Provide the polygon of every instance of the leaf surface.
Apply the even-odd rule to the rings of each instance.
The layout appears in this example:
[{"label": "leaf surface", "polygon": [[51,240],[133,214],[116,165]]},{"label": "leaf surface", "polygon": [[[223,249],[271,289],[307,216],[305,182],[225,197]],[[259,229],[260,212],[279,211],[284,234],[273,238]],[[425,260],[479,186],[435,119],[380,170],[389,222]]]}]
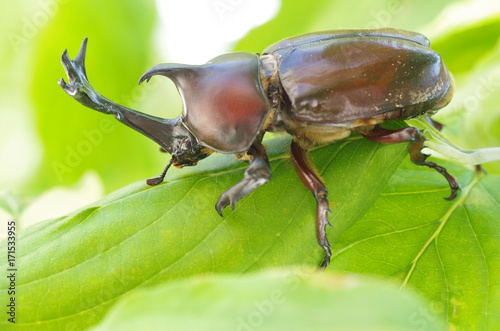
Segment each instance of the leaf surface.
[{"label": "leaf surface", "polygon": [[[286,150],[289,139],[275,139],[267,142],[274,176],[269,183],[239,202],[235,211],[225,210],[223,219],[217,215],[214,205],[219,194],[242,178],[244,165],[226,156],[213,156],[196,167],[172,172],[163,185],[151,188],[140,182],[113,193],[94,205],[68,216],[45,222],[24,233],[19,239],[19,301],[20,327],[50,329],[70,324],[89,326],[97,323],[116,300],[134,289],[206,272],[241,272],[297,264],[316,265],[321,261],[322,251],[316,243],[314,226],[315,204],[313,197],[296,176]],[[312,151],[311,156],[330,191],[333,229],[328,230],[334,253],[331,269],[395,278],[401,285],[418,289],[438,306],[436,314],[457,325],[496,325],[498,268],[498,224],[500,179],[496,176],[478,176],[458,165],[446,164],[459,180],[462,190],[456,201],[450,202],[441,199],[449,194],[448,184],[437,172],[412,166],[406,158],[406,145],[382,145],[354,138]]]},{"label": "leaf surface", "polygon": [[[103,322],[92,330],[135,330],[139,329],[200,330],[290,330],[421,330],[423,322],[431,330],[445,330],[441,320],[427,320],[418,313],[426,309],[424,303],[411,295],[412,293],[398,291],[396,287],[380,282],[369,281],[355,276],[322,275],[292,269],[287,271],[275,270],[242,276],[209,276],[190,278],[140,291],[125,297],[113,309]],[[184,299],[181,303],[178,298]]]},{"label": "leaf surface", "polygon": [[[222,219],[213,208],[220,193],[241,179],[245,164],[236,162],[232,157],[217,155],[201,162],[197,167],[173,171],[162,186],[149,187],[142,182],[134,184],[112,194],[94,205],[68,216],[45,222],[25,232],[19,239],[19,269],[23,270],[18,281],[21,320],[17,325],[29,328],[39,325],[50,329],[72,323],[95,324],[117,298],[139,287],[152,285],[176,278],[207,272],[239,272],[295,264],[317,265],[322,258],[322,251],[316,243],[314,222],[315,208],[314,199],[295,174],[288,154],[283,154],[290,141],[286,138],[269,141],[268,145],[273,173],[271,182],[239,202],[235,211],[226,208]],[[381,145],[358,139],[353,139],[312,151],[311,156],[326,182],[330,183],[332,207],[336,211],[332,220],[336,227],[331,233],[332,238],[363,215],[380,193],[406,154],[404,145]]]}]

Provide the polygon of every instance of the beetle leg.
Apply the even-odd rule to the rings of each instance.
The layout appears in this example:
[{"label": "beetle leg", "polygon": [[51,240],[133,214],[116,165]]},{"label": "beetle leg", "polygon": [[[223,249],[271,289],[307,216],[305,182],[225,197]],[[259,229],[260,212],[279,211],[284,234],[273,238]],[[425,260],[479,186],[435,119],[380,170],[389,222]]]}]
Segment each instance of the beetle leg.
[{"label": "beetle leg", "polygon": [[230,205],[233,210],[237,201],[246,196],[258,188],[269,181],[271,175],[271,171],[266,151],[259,138],[258,137],[247,152],[248,156],[250,156],[250,164],[246,170],[243,179],[238,183],[221,194],[217,202],[215,207],[218,213],[222,216],[222,212],[224,208]]},{"label": "beetle leg", "polygon": [[163,182],[164,179],[168,170],[173,163],[173,158],[172,158],[159,176],[153,178],[147,179],[146,183],[150,186],[154,186],[158,185]]},{"label": "beetle leg", "polygon": [[443,124],[435,120],[428,116],[427,116],[423,119],[438,131],[442,131],[442,130],[444,126]]},{"label": "beetle leg", "polygon": [[396,130],[392,130],[384,129],[378,126],[377,126],[371,131],[362,133],[365,138],[380,143],[393,143],[410,142],[408,148],[411,160],[414,164],[428,167],[434,169],[443,175],[448,181],[451,191],[451,195],[444,199],[448,200],[452,200],[456,197],[459,186],[454,177],[449,174],[445,168],[440,166],[433,162],[425,161],[429,155],[421,152],[424,147],[424,142],[426,139],[418,129],[414,127],[408,127]]},{"label": "beetle leg", "polygon": [[328,220],[328,212],[331,212],[329,208],[327,194],[327,189],[311,167],[307,153],[308,152],[296,142],[292,140],[291,147],[291,154],[293,163],[296,171],[304,185],[313,193],[317,203],[316,214],[316,224],[317,240],[319,244],[323,249],[325,253],[325,256],[321,265],[321,268],[325,268],[330,263],[331,253],[331,248],[326,235],[326,226],[331,225]]}]

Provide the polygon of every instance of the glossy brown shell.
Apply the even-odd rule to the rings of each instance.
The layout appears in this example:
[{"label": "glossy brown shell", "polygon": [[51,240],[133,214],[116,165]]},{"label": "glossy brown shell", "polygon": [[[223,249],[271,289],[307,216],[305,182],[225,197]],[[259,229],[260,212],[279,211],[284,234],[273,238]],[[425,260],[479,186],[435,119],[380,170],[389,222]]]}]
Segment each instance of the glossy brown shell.
[{"label": "glossy brown shell", "polygon": [[416,33],[392,29],[378,29],[376,30],[340,30],[309,34],[283,40],[267,48],[263,54],[271,54],[277,59],[280,82],[291,103],[291,108],[284,114],[300,125],[349,126],[352,121],[371,118],[382,119],[406,119],[427,113],[442,107],[448,103],[451,96],[452,80],[439,55],[429,48],[429,40],[424,36]]},{"label": "glossy brown shell", "polygon": [[219,56],[203,65],[161,64],[147,71],[140,80],[149,79],[152,75],[161,74],[172,79],[183,99],[184,107],[182,122],[202,146],[208,147],[221,153],[235,153],[247,151],[257,136],[271,108],[260,80],[260,64],[258,55],[254,53],[242,52],[236,52]]}]

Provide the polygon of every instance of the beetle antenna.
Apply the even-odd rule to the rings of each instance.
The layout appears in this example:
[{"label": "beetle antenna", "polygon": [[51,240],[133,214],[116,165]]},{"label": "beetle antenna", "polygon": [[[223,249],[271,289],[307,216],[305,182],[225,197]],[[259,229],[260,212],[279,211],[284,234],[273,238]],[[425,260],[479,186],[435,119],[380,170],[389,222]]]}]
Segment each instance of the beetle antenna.
[{"label": "beetle antenna", "polygon": [[173,162],[173,158],[172,158],[164,169],[162,173],[157,177],[156,177],[149,179],[146,181],[147,185],[151,186],[155,186],[163,182],[164,178],[165,177],[168,170],[172,164]]}]

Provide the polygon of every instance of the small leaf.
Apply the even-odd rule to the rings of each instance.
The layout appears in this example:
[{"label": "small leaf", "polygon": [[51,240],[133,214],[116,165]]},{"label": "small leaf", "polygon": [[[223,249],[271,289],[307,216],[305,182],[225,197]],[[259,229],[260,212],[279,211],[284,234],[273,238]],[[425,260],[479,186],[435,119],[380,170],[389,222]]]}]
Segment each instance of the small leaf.
[{"label": "small leaf", "polygon": [[438,39],[434,40],[432,44],[433,48],[441,54],[449,70],[458,76],[470,73],[472,68],[487,55],[494,50],[498,42],[499,36],[498,32],[500,28],[500,16],[496,15],[489,18],[478,21],[471,25],[462,25],[451,31],[449,34],[442,36]]},{"label": "small leaf", "polygon": [[185,279],[133,293],[121,299],[101,323],[91,330],[137,330],[141,329],[156,330],[160,329],[171,330],[289,330],[422,330],[423,325],[428,330],[444,330],[444,324],[439,319],[431,318],[422,313],[426,311],[425,304],[409,293],[383,283],[364,280],[354,276],[322,275],[295,270],[288,271],[271,271],[243,276],[206,276]]}]

